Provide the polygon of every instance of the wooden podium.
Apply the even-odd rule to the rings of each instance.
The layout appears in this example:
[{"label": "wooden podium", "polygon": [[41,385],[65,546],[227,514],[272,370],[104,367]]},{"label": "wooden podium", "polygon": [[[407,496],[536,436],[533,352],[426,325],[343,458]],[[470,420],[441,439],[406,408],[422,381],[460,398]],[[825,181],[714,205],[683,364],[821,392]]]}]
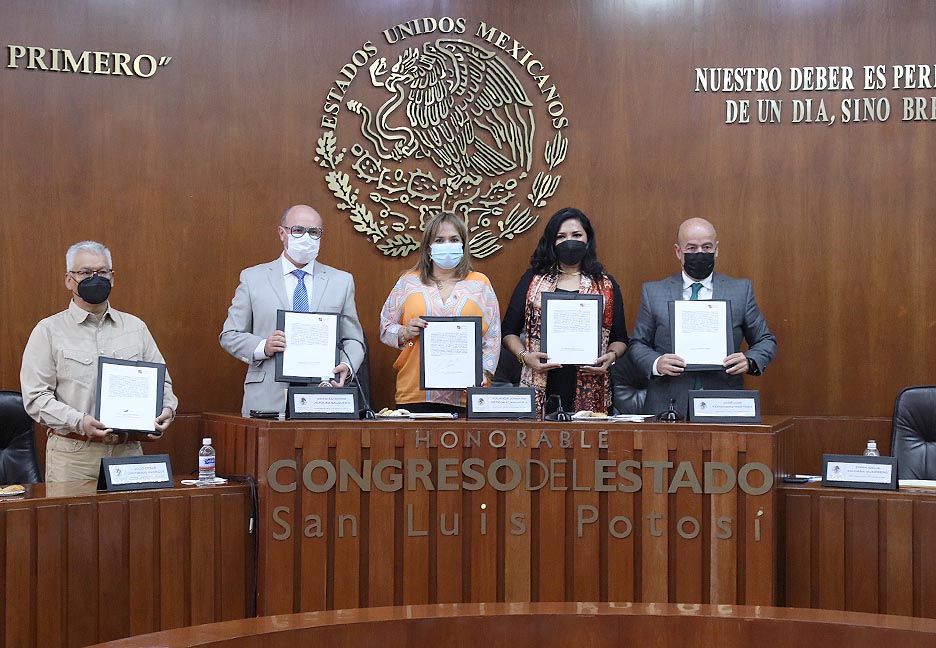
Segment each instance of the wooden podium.
[{"label": "wooden podium", "polygon": [[[206,414],[204,434],[214,439],[220,473],[250,473],[259,479],[259,615],[348,608],[435,603],[574,601],[627,601],[770,605],[776,601],[777,507],[774,479],[782,449],[779,436],[793,424],[789,418],[766,417],[763,425],[721,425],[676,423],[404,421],[275,421],[246,419],[235,415]],[[730,472],[738,482],[728,489]]]}]

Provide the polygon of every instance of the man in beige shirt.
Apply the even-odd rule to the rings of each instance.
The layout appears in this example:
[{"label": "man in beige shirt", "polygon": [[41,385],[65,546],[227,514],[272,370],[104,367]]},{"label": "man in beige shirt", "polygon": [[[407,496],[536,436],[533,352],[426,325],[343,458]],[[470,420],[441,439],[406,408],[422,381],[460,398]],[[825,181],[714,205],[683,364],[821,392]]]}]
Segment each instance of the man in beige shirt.
[{"label": "man in beige shirt", "polygon": [[[46,481],[97,479],[101,457],[134,456],[143,454],[140,441],[127,441],[127,436],[110,430],[92,416],[95,404],[98,360],[99,356],[164,363],[164,359],[147,327],[139,318],[112,308],[108,300],[114,276],[110,251],[100,243],[85,240],[70,247],[66,254],[65,288],[73,295],[68,309],[40,321],[32,332],[25,348],[20,378],[25,408],[33,419],[51,429],[46,450]],[[166,371],[162,412],[155,420],[156,429],[162,434],[174,419],[178,402],[172,390],[171,379]]]}]

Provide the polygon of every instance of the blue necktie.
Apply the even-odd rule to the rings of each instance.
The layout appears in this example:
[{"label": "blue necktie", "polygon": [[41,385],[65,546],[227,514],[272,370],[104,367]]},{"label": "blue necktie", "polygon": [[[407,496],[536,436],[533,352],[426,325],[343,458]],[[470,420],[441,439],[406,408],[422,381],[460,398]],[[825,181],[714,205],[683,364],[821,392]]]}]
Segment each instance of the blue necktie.
[{"label": "blue necktie", "polygon": [[304,283],[304,277],[307,273],[301,269],[296,269],[291,273],[298,279],[298,283],[294,292],[293,299],[293,310],[299,312],[309,312],[309,305],[307,289]]},{"label": "blue necktie", "polygon": [[[699,294],[703,286],[700,282],[696,282],[691,284],[691,291],[690,300],[695,301],[699,300]],[[702,389],[702,380],[700,375],[696,373],[694,384],[694,389],[698,390]]]}]

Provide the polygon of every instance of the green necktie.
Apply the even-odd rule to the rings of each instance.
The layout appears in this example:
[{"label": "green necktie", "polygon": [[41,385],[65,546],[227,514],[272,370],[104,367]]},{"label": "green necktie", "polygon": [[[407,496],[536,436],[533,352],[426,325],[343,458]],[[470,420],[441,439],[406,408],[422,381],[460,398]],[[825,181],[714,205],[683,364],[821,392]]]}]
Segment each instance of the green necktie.
[{"label": "green necktie", "polygon": [[[691,284],[691,291],[690,300],[695,301],[699,300],[699,294],[703,286],[700,282],[695,282]],[[694,385],[694,389],[698,390],[702,389],[702,381],[701,376],[697,373],[695,377]]]}]

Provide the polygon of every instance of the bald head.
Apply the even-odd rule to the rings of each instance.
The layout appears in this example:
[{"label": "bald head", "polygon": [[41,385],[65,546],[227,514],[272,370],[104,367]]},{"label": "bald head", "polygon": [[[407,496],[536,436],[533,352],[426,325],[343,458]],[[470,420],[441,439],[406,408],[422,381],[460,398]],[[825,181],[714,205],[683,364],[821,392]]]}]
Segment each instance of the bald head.
[{"label": "bald head", "polygon": [[701,218],[691,218],[684,221],[679,227],[677,234],[676,245],[685,248],[686,244],[689,239],[697,239],[701,238],[717,244],[717,235],[714,227],[708,220]]},{"label": "bald head", "polygon": [[[322,218],[315,209],[307,205],[295,205],[285,210],[281,218],[281,226],[286,228],[296,225],[302,225],[308,227],[322,227]],[[310,219],[317,221],[308,225],[306,221]]]}]

